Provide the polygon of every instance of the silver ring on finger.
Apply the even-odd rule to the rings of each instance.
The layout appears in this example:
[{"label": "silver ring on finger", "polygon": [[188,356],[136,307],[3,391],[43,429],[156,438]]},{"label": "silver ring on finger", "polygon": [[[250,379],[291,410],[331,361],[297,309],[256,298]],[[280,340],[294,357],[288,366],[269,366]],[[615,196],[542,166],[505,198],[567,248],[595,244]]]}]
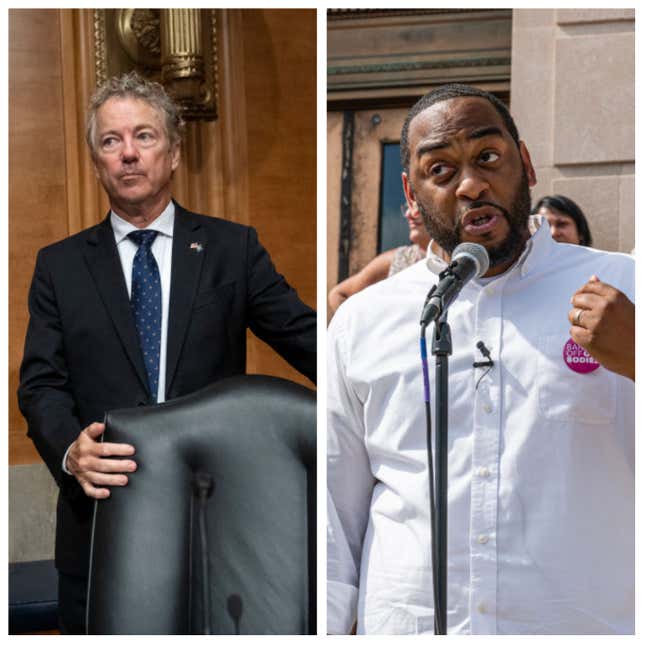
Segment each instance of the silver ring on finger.
[{"label": "silver ring on finger", "polygon": [[581,324],[581,317],[583,313],[583,309],[578,308],[574,317],[574,324],[580,326]]}]

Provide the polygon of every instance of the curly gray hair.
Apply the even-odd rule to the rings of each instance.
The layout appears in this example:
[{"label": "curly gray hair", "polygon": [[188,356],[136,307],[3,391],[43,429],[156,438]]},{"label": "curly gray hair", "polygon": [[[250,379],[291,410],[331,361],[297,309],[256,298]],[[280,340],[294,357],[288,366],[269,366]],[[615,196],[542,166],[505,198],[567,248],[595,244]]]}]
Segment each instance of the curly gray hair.
[{"label": "curly gray hair", "polygon": [[162,85],[156,82],[145,80],[134,71],[109,79],[96,89],[89,102],[86,124],[86,140],[91,151],[95,154],[96,137],[96,116],[99,108],[109,99],[115,97],[123,98],[128,97],[139,99],[147,103],[164,116],[166,133],[171,146],[180,143],[185,123],[181,116],[181,108],[166,92]]}]

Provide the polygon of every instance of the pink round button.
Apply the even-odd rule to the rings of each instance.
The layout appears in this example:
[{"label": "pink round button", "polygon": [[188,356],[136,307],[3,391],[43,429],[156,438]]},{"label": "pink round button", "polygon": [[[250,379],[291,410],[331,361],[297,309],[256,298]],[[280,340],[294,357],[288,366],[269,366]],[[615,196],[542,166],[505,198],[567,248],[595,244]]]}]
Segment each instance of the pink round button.
[{"label": "pink round button", "polygon": [[565,344],[563,350],[563,357],[566,365],[572,370],[579,373],[588,373],[597,369],[600,365],[588,352],[570,338]]}]

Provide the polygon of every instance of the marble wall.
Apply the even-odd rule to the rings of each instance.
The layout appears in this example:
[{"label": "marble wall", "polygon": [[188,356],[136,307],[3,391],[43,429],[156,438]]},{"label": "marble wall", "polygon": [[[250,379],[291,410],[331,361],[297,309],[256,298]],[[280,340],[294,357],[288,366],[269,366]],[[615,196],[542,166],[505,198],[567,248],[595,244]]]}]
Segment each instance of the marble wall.
[{"label": "marble wall", "polygon": [[511,109],[522,137],[527,143],[538,177],[538,183],[532,192],[534,201],[547,194],[564,194],[579,203],[589,220],[595,246],[607,250],[631,252],[635,244],[634,210],[635,134],[635,11],[628,9],[557,9],[527,10],[513,11],[511,91]]}]

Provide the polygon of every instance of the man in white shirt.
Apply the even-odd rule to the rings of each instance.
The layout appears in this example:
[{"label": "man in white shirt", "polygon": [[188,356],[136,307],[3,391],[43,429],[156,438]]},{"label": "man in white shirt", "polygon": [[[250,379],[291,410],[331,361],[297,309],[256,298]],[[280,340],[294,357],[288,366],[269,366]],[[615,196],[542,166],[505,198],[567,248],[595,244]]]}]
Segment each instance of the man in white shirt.
[{"label": "man in white shirt", "polygon": [[[494,96],[466,86],[451,85],[430,92],[411,109],[401,134],[404,191],[409,202],[417,202],[433,240],[425,260],[353,297],[341,306],[330,324],[328,352],[328,632],[339,633],[421,633],[434,631],[428,481],[421,359],[418,352],[419,320],[424,299],[456,245],[465,241],[485,245],[492,263],[484,278],[468,283],[447,313],[452,333],[448,449],[448,633],[487,634],[634,633],[634,444],[633,323],[634,269],[632,257],[553,242],[547,225],[529,236],[530,188],[536,181],[529,154],[506,108]],[[482,341],[495,363],[490,370],[472,366],[483,358],[476,344]]]}]

